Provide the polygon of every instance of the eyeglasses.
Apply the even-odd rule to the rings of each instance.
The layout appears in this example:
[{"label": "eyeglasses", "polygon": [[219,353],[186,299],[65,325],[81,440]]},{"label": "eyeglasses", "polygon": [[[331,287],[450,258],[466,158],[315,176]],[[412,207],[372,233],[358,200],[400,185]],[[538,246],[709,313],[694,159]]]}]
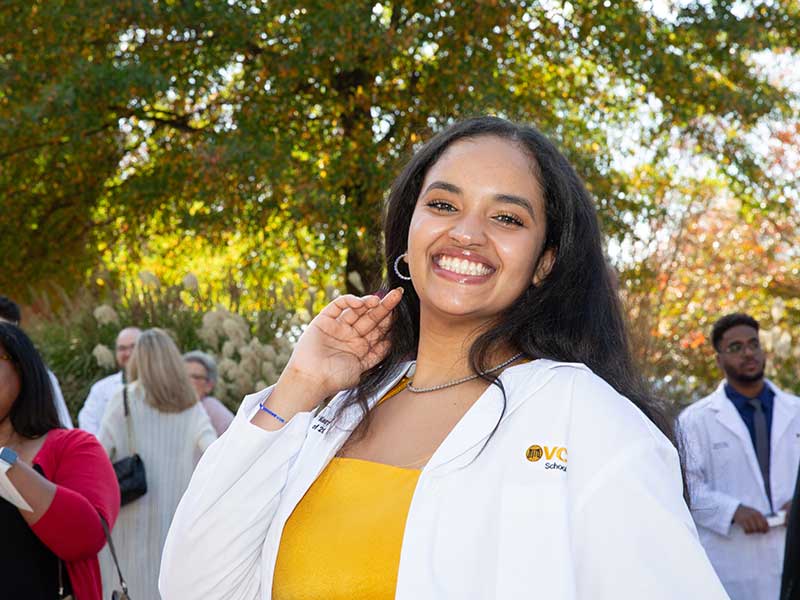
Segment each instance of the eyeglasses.
[{"label": "eyeglasses", "polygon": [[195,374],[190,374],[189,377],[194,380],[201,381],[208,381],[208,377],[203,375]]},{"label": "eyeglasses", "polygon": [[14,362],[14,359],[9,355],[4,354],[0,354],[0,360],[5,360],[10,362]]},{"label": "eyeglasses", "polygon": [[734,342],[720,352],[727,354],[739,354],[743,353],[745,349],[750,349],[754,354],[762,350],[759,342],[757,339],[753,339],[745,343],[739,342]]}]

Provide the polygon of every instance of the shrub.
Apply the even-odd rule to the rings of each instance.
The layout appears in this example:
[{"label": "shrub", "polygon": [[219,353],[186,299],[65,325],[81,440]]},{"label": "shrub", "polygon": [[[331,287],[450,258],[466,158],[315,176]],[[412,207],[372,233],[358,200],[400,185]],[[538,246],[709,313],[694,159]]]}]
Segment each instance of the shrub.
[{"label": "shrub", "polygon": [[235,412],[243,396],[275,382],[288,361],[294,343],[310,319],[310,311],[336,294],[330,289],[324,292],[311,288],[303,291],[304,299],[291,286],[269,291],[271,309],[239,314],[198,295],[197,279],[190,275],[185,276],[182,285],[164,286],[150,273],[141,273],[139,281],[125,288],[108,291],[102,300],[85,293],[72,299],[64,299],[61,308],[52,311],[45,302],[43,311],[31,320],[30,332],[50,367],[58,377],[71,414],[75,417],[95,381],[117,370],[113,350],[117,333],[122,327],[135,325],[141,328],[160,327],[169,332],[182,352],[200,349],[212,354],[218,361],[220,377],[214,394]]}]

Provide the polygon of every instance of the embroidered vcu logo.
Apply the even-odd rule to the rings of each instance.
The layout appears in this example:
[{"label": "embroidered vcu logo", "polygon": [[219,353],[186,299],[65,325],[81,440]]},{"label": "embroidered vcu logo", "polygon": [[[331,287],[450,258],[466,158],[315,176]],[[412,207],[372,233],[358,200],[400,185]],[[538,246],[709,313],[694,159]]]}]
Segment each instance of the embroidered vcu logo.
[{"label": "embroidered vcu logo", "polygon": [[543,458],[546,460],[550,461],[554,459],[567,464],[567,450],[565,447],[532,445],[527,449],[525,454],[527,459],[532,462],[536,462]]}]

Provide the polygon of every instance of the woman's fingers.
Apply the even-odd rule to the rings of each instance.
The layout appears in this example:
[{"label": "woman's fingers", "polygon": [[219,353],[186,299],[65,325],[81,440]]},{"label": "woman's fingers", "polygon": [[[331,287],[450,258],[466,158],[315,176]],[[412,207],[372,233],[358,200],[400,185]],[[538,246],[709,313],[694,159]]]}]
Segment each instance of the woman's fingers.
[{"label": "woman's fingers", "polygon": [[393,322],[393,310],[403,298],[403,288],[396,288],[388,292],[383,298],[373,295],[359,297],[352,295],[340,296],[323,309],[319,316],[324,318],[316,322],[316,326],[341,343],[349,344],[359,339],[366,344],[365,348],[355,353],[360,354],[365,351],[372,356],[376,347],[381,347],[379,354],[383,357],[389,348],[383,348],[383,338]]},{"label": "woman's fingers", "polygon": [[390,311],[394,309],[399,303],[402,299],[404,294],[404,290],[402,287],[398,287],[391,290],[381,299],[381,303],[384,307]]},{"label": "woman's fingers", "polygon": [[359,335],[365,336],[369,334],[386,319],[397,305],[402,297],[402,288],[396,288],[391,291],[375,305],[365,312],[356,320],[352,324],[353,328],[357,331]]},{"label": "woman's fingers", "polygon": [[359,308],[363,305],[362,299],[353,295],[347,294],[338,297],[327,305],[319,314],[319,315],[335,319],[339,317],[345,310]]},{"label": "woman's fingers", "polygon": [[359,306],[348,308],[342,312],[338,319],[346,324],[351,326],[358,321],[358,319],[371,309],[379,305],[380,301],[378,297],[373,295],[360,298],[361,302]]}]

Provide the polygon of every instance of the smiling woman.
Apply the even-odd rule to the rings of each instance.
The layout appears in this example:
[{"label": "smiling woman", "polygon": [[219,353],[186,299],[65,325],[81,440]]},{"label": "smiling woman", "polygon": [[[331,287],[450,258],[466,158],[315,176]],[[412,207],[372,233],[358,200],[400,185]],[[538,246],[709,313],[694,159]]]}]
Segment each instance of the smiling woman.
[{"label": "smiling woman", "polygon": [[516,598],[530,596],[552,599],[686,598],[725,599],[725,595],[700,546],[683,495],[681,470],[668,423],[632,367],[622,313],[606,265],[593,201],[566,159],[544,135],[532,128],[488,116],[455,124],[428,142],[410,161],[391,188],[385,222],[387,282],[379,295],[338,297],[309,324],[276,385],[246,398],[230,429],[204,456],[176,514],[163,555],[160,588],[164,600],[189,597],[293,600],[303,598]]}]

